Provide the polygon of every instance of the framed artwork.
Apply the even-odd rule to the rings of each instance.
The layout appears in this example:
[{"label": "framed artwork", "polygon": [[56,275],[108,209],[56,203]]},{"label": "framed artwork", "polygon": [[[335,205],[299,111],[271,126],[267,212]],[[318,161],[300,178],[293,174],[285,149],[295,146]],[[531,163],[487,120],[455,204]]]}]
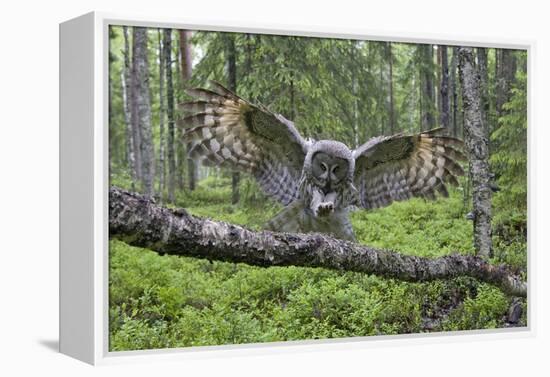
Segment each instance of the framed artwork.
[{"label": "framed artwork", "polygon": [[174,20],[152,20],[91,13],[60,25],[60,218],[60,351],[92,364],[163,356],[182,357],[200,350],[215,356],[219,352],[267,352],[295,347],[321,347],[340,342],[379,340],[397,342],[421,336],[443,338],[454,333],[477,337],[530,332],[528,225],[528,95],[530,43],[435,40],[414,36],[366,35],[356,31],[272,28],[251,28],[244,25],[204,25]]}]

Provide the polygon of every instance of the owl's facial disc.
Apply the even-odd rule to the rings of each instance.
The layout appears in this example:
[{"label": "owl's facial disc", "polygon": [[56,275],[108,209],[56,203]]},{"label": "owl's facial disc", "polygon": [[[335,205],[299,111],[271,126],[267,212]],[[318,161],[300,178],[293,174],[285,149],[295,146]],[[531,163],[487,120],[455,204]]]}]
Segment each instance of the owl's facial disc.
[{"label": "owl's facial disc", "polygon": [[348,172],[348,161],[344,159],[332,156],[324,152],[318,152],[312,156],[312,176],[328,191],[332,189],[343,180],[344,180]]}]

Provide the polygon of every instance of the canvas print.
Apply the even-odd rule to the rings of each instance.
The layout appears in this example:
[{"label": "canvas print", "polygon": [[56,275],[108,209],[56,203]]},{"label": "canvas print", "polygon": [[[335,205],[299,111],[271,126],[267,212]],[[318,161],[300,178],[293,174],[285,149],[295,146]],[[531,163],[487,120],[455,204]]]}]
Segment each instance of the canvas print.
[{"label": "canvas print", "polygon": [[444,332],[527,326],[527,51],[454,45],[151,28],[113,25],[109,29],[109,351],[118,351]]}]

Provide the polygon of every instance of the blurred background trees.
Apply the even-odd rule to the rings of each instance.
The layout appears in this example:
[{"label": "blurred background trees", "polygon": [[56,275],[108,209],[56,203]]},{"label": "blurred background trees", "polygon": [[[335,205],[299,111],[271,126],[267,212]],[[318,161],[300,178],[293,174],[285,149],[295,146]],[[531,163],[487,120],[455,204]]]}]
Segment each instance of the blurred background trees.
[{"label": "blurred background trees", "polygon": [[[110,165],[112,180],[174,204],[178,193],[193,191],[199,181],[210,175],[227,176],[232,184],[232,204],[238,204],[251,182],[237,173],[199,166],[186,158],[186,147],[181,141],[183,115],[176,105],[188,99],[183,90],[190,86],[207,86],[208,80],[219,81],[250,101],[260,103],[294,121],[302,134],[318,139],[329,138],[339,140],[354,148],[371,137],[402,132],[417,132],[443,126],[447,134],[464,138],[464,108],[458,68],[458,48],[453,46],[252,34],[121,27],[110,28]],[[498,207],[496,223],[501,231],[512,228],[525,232],[527,157],[526,102],[527,52],[503,49],[478,48],[473,51],[475,68],[479,73],[483,122],[488,134],[493,189],[496,193],[493,204]],[[464,202],[469,204],[470,188],[465,182]]]}]

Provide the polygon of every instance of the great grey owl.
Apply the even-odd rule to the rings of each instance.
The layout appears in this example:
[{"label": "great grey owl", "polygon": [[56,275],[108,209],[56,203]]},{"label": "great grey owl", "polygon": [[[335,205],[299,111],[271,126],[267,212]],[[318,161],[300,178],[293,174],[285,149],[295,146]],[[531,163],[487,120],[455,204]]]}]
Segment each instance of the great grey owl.
[{"label": "great grey owl", "polygon": [[286,207],[266,225],[269,230],[285,232],[318,232],[327,233],[341,239],[354,240],[354,234],[349,218],[349,210],[354,207],[369,209],[386,206],[397,200],[405,200],[416,196],[434,200],[436,192],[448,197],[446,183],[458,185],[456,177],[465,173],[457,161],[464,159],[461,140],[446,136],[438,136],[432,131],[411,135],[376,136],[354,150],[339,141],[306,139],[301,136],[292,122],[260,105],[255,105],[241,98],[220,84],[212,81],[212,89],[194,88],[186,92],[196,100],[182,104],[182,109],[188,113],[183,122],[186,126],[184,141],[187,145],[189,157],[208,166],[217,166],[249,173],[254,177],[266,194],[282,203]]}]

